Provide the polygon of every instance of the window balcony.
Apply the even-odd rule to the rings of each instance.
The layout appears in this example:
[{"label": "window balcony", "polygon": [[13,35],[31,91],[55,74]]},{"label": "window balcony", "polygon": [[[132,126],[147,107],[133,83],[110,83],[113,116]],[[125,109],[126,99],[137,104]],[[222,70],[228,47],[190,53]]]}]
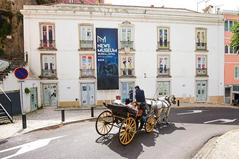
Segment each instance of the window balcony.
[{"label": "window balcony", "polygon": [[135,77],[135,74],[134,69],[129,69],[121,68],[121,76],[124,77]]},{"label": "window balcony", "polygon": [[165,50],[169,50],[170,52],[170,42],[168,41],[158,41],[157,44],[157,51]]},{"label": "window balcony", "polygon": [[56,78],[57,76],[56,69],[48,70],[41,69],[43,70],[41,70],[41,74],[40,78]]},{"label": "window balcony", "polygon": [[130,50],[133,50],[133,47],[134,41],[120,41],[120,43],[121,49],[128,48],[130,48]]},{"label": "window balcony", "polygon": [[196,50],[207,50],[207,43],[196,43]]},{"label": "window balcony", "polygon": [[95,69],[80,69],[80,77],[83,78],[95,78]]},{"label": "window balcony", "polygon": [[56,50],[55,45],[55,40],[40,40],[40,45],[39,49],[43,49],[44,51],[44,49],[49,50]]},{"label": "window balcony", "polygon": [[80,50],[93,50],[93,40],[80,40]]},{"label": "window balcony", "polygon": [[158,72],[157,75],[158,73],[157,77],[170,77],[170,68],[165,69],[161,68],[158,68]]},{"label": "window balcony", "polygon": [[207,68],[201,69],[203,68],[197,68],[196,71],[196,76],[207,76]]}]

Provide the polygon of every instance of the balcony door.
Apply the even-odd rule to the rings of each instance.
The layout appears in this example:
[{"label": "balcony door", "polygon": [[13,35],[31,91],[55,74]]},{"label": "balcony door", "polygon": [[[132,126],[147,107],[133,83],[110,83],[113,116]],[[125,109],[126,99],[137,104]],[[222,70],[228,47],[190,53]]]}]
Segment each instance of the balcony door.
[{"label": "balcony door", "polygon": [[95,84],[93,83],[81,83],[80,87],[81,101],[81,105],[83,106],[87,106],[94,105],[95,103]]},{"label": "balcony door", "polygon": [[57,98],[57,84],[53,83],[49,83],[45,84],[42,84],[43,100],[43,105],[46,106],[57,106],[58,103]]},{"label": "balcony door", "polygon": [[31,111],[33,111],[37,109],[38,105],[37,90],[37,88],[36,87],[32,87],[30,90],[30,97]]},{"label": "balcony door", "polygon": [[206,102],[207,100],[207,81],[203,80],[201,81],[196,81],[196,101],[199,102]]}]

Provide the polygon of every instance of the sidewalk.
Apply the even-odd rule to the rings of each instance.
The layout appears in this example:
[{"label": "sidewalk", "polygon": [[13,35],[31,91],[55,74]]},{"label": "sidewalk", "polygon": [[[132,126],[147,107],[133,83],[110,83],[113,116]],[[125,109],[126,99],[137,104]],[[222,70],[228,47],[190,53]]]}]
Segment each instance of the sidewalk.
[{"label": "sidewalk", "polygon": [[239,129],[235,130],[232,130],[219,137],[215,137],[208,141],[203,147],[193,158],[194,159],[239,159]]},{"label": "sidewalk", "polygon": [[65,110],[65,122],[61,123],[61,111],[56,109],[55,107],[45,107],[42,109],[40,109],[34,112],[33,112],[26,114],[27,122],[27,128],[25,129],[22,128],[22,117],[21,115],[13,117],[14,121],[14,123],[4,124],[6,125],[0,125],[0,144],[2,139],[3,140],[4,140],[10,137],[22,134],[38,129],[45,128],[58,125],[81,121],[93,119],[98,117],[98,116],[105,108],[103,107],[94,109],[94,117],[91,117],[91,110],[89,109],[77,109]]}]

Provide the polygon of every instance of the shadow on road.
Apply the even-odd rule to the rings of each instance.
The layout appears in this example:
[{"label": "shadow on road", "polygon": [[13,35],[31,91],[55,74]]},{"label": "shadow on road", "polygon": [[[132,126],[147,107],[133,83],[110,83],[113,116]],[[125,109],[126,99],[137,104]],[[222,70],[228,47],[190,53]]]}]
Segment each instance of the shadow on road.
[{"label": "shadow on road", "polygon": [[96,141],[98,143],[104,144],[108,146],[111,150],[117,153],[121,156],[127,158],[133,159],[137,159],[140,154],[144,152],[143,149],[143,145],[149,147],[156,145],[155,144],[155,139],[158,135],[154,132],[150,133],[146,133],[145,131],[140,131],[135,134],[134,138],[130,144],[126,146],[121,145],[118,139],[118,134],[107,134],[109,135],[99,137]]},{"label": "shadow on road", "polygon": [[155,146],[157,137],[159,137],[160,134],[169,134],[175,131],[176,130],[187,130],[183,127],[176,127],[174,123],[171,123],[167,125],[157,125],[156,130],[150,133],[146,133],[145,131],[140,131],[136,133],[132,141],[129,145],[125,146],[121,145],[118,138],[118,132],[117,134],[109,133],[108,135],[99,137],[96,141],[96,143],[102,144],[108,146],[110,149],[118,154],[123,157],[131,159],[137,159],[139,155],[143,153],[144,152],[143,147],[148,147]]},{"label": "shadow on road", "polygon": [[169,124],[164,124],[162,125],[158,124],[156,125],[156,129],[158,132],[158,134],[170,134],[176,130],[187,130],[183,127],[178,127],[173,123],[167,123]]}]

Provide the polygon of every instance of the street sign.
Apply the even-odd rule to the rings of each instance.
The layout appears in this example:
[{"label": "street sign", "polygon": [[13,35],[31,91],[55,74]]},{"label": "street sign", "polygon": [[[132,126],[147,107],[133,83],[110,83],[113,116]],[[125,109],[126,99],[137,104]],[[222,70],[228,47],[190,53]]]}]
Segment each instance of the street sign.
[{"label": "street sign", "polygon": [[28,72],[25,68],[21,67],[19,67],[15,69],[14,73],[15,77],[19,79],[19,80],[23,80],[27,78],[28,76]]}]

